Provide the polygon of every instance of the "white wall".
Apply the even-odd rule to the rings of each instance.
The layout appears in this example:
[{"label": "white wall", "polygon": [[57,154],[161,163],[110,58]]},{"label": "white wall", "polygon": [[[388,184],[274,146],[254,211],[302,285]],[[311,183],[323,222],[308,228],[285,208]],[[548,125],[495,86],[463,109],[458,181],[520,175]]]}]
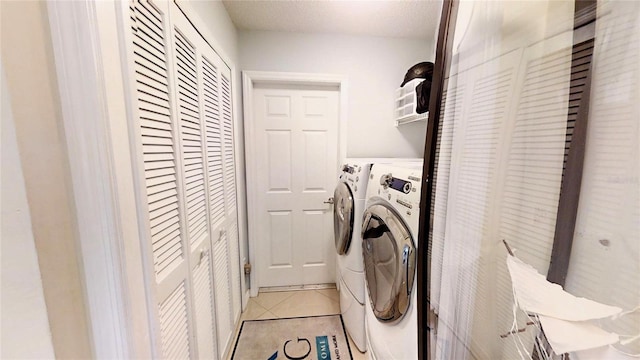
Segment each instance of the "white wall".
[{"label": "white wall", "polygon": [[221,1],[185,0],[181,0],[177,3],[187,12],[187,16],[193,21],[192,17],[196,16],[202,21],[195,26],[201,25],[205,27],[207,33],[204,34],[208,41],[212,38],[215,42],[214,46],[222,50],[225,54],[232,62],[237,63],[238,50],[237,52],[238,36],[237,31]]},{"label": "white wall", "polygon": [[1,161],[2,165],[1,182],[1,285],[1,346],[0,357],[5,359],[28,358],[53,359],[54,354],[41,277],[33,234],[31,220],[17,144],[14,121],[11,111],[8,91],[3,70],[0,69],[2,86],[1,93],[2,98],[1,111]]},{"label": "white wall", "polygon": [[242,70],[340,74],[347,77],[348,83],[347,157],[422,157],[426,128],[426,122],[409,124],[398,128],[394,127],[394,92],[400,85],[408,68],[421,61],[433,61],[434,45],[432,40],[425,40],[320,34],[309,34],[286,32],[239,31],[239,46],[240,66]]},{"label": "white wall", "polygon": [[47,14],[47,3],[43,1],[0,1],[2,66],[5,72],[20,159],[34,238],[55,354],[57,358],[90,358],[92,353],[82,278],[82,271],[78,256],[79,247],[76,229],[76,216],[71,188],[68,159],[60,109],[60,103]]}]

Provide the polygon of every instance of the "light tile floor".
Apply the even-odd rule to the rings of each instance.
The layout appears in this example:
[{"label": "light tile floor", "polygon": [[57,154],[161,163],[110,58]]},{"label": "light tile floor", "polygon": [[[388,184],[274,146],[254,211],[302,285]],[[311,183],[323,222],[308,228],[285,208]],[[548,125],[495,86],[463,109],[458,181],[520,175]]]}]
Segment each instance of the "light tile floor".
[{"label": "light tile floor", "polygon": [[[240,324],[245,320],[268,319],[307,316],[327,315],[340,313],[339,296],[338,291],[335,288],[331,289],[303,290],[270,292],[260,292],[258,296],[254,298],[250,298],[246,309],[241,316],[238,328],[235,336],[237,337]],[[366,359],[365,354],[359,352],[349,336],[349,341],[351,350],[354,360],[362,360]]]}]

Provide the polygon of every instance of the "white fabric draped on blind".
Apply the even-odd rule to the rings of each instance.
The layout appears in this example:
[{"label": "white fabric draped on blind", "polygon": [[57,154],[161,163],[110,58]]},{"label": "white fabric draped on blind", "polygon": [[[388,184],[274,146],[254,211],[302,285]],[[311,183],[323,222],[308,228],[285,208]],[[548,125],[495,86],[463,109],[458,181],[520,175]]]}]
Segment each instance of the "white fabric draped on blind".
[{"label": "white fabric draped on blind", "polygon": [[[505,262],[507,253],[500,240],[505,239],[517,250],[518,256],[545,275],[548,268],[553,240],[564,158],[572,48],[573,2],[539,1],[462,1],[460,5],[454,43],[454,53],[447,90],[436,187],[431,276],[431,305],[438,315],[435,359],[516,359],[521,357],[521,348],[533,349],[534,330],[527,330],[518,337],[504,335],[511,330],[514,316],[512,288]],[[519,315],[517,328],[527,328],[527,318]]]}]

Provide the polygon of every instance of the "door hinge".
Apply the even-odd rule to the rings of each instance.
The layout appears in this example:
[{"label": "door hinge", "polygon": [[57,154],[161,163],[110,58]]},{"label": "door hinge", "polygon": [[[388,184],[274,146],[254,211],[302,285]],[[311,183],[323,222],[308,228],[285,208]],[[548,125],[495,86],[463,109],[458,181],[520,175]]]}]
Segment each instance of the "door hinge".
[{"label": "door hinge", "polygon": [[251,264],[249,263],[245,263],[244,266],[244,274],[246,275],[250,275],[251,271]]}]

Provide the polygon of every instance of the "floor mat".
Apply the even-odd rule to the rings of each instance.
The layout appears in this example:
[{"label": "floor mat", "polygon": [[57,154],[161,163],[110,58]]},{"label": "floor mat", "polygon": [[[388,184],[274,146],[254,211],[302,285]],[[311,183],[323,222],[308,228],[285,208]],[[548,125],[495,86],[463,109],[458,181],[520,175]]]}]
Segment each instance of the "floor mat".
[{"label": "floor mat", "polygon": [[251,320],[243,321],[238,338],[233,351],[232,360],[266,360],[289,359],[332,360],[353,360],[341,315],[330,315],[328,316],[318,316],[278,319],[258,320]]}]

